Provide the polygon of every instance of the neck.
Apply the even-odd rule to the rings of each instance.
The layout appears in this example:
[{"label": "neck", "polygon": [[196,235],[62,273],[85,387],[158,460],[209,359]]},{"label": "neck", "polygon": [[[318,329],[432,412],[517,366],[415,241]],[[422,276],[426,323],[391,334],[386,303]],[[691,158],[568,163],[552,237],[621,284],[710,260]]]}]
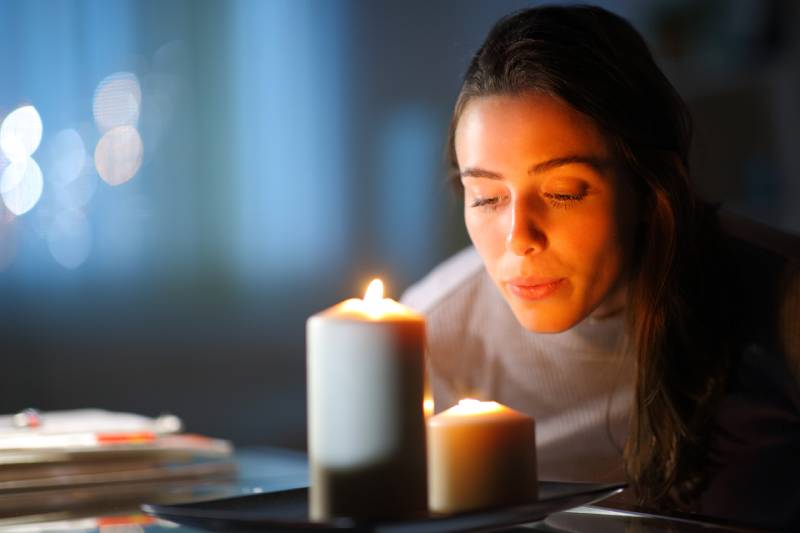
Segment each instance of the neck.
[{"label": "neck", "polygon": [[595,320],[601,320],[615,316],[621,313],[625,307],[625,303],[627,290],[627,286],[620,286],[612,291],[609,295],[589,316]]}]

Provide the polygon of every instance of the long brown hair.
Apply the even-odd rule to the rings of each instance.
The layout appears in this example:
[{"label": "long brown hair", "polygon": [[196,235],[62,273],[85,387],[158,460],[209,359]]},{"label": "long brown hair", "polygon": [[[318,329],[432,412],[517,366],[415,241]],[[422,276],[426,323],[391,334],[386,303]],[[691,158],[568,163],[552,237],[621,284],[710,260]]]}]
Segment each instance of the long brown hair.
[{"label": "long brown hair", "polygon": [[600,8],[587,6],[549,6],[524,10],[505,17],[495,25],[469,65],[452,117],[448,149],[453,184],[460,189],[454,143],[455,127],[468,100],[484,95],[535,91],[557,97],[594,120],[605,134],[619,162],[634,178],[642,209],[628,291],[626,338],[637,359],[637,378],[629,432],[624,451],[627,476],[642,504],[689,509],[706,476],[711,416],[724,383],[730,350],[716,341],[727,320],[709,308],[707,302],[719,302],[720,293],[702,274],[708,270],[705,258],[717,240],[716,213],[695,197],[689,182],[689,150],[693,130],[686,105],[655,63],[643,39],[627,21]]}]

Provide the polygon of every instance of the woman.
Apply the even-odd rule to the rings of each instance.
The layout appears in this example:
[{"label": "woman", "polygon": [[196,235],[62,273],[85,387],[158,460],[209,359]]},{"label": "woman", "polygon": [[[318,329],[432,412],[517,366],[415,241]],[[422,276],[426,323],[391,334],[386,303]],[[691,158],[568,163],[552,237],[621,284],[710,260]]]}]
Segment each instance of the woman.
[{"label": "woman", "polygon": [[691,189],[688,169],[691,123],[685,104],[655,64],[641,36],[622,18],[595,7],[544,7],[522,11],[498,21],[471,62],[455,106],[448,145],[454,185],[463,193],[465,221],[473,246],[447,261],[405,294],[404,302],[423,311],[428,319],[431,380],[437,412],[468,396],[496,400],[535,416],[541,478],[596,482],[627,479],[642,506],[667,510],[693,511],[772,526],[800,521],[800,396],[792,361],[800,360],[797,266],[783,256],[752,246],[720,230],[716,211],[696,198]]}]

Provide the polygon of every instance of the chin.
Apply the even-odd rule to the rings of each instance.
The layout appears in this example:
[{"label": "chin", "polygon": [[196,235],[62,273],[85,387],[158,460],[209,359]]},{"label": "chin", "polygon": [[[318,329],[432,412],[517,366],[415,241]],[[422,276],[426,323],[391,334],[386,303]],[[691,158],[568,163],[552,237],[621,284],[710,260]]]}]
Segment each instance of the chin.
[{"label": "chin", "polygon": [[520,325],[529,331],[536,333],[561,333],[571,328],[575,325],[580,322],[580,317],[573,316],[572,314],[558,313],[554,313],[543,310],[519,309],[512,305],[512,310]]}]

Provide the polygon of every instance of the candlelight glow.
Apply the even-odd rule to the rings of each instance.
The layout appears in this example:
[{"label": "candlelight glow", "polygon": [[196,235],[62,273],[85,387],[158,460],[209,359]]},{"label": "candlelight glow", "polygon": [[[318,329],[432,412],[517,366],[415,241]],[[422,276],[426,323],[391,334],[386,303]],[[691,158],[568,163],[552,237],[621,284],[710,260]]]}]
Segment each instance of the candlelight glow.
[{"label": "candlelight glow", "polygon": [[535,423],[531,417],[496,402],[467,398],[459,401],[457,405],[426,420],[427,433],[429,508],[433,513],[453,513],[495,507],[528,503],[536,500],[538,487],[535,433]]},{"label": "candlelight glow", "polygon": [[330,311],[345,318],[366,319],[373,321],[384,320],[396,320],[419,319],[419,314],[390,298],[384,298],[384,286],[381,280],[376,277],[368,286],[363,299],[351,298],[334,307]]},{"label": "candlelight glow", "polygon": [[423,413],[425,418],[431,417],[434,413],[434,402],[432,398],[425,398],[423,401]]},{"label": "candlelight glow", "polygon": [[369,285],[365,293],[364,300],[366,302],[370,305],[375,305],[380,303],[383,298],[384,292],[384,287],[383,283],[380,279],[376,278]]},{"label": "candlelight glow", "polygon": [[449,411],[454,414],[461,414],[466,415],[481,414],[501,411],[502,407],[498,402],[492,401],[481,401],[468,398],[460,400],[457,406],[452,407]]},{"label": "candlelight glow", "polygon": [[373,319],[378,319],[386,313],[386,306],[384,302],[392,301],[383,299],[384,293],[384,287],[382,281],[376,277],[369,285],[365,293],[364,300],[364,309],[369,316]]}]

